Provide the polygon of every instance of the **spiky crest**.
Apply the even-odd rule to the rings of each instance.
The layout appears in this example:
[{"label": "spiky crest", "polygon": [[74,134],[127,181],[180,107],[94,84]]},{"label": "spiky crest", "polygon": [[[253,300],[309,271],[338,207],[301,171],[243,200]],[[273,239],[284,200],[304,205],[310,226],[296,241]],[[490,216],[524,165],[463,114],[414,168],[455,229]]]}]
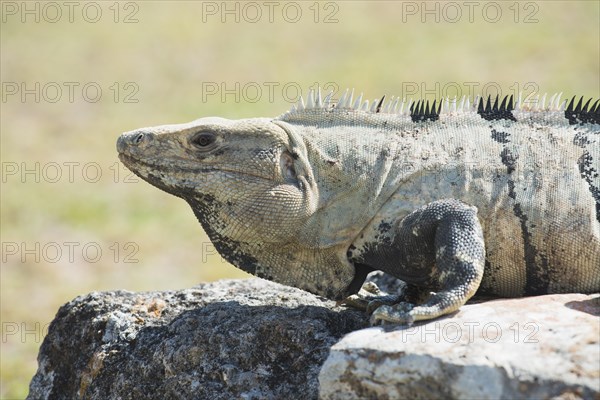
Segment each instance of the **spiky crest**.
[{"label": "spiky crest", "polygon": [[452,99],[448,97],[440,101],[435,100],[431,105],[429,101],[420,100],[415,103],[412,99],[393,97],[386,101],[385,95],[372,101],[364,100],[362,93],[354,100],[354,90],[347,89],[336,103],[333,99],[333,90],[322,99],[320,87],[316,91],[310,90],[305,103],[302,95],[287,113],[294,113],[314,109],[342,109],[384,114],[393,114],[403,116],[410,116],[413,121],[434,121],[438,119],[440,114],[452,114],[470,112],[476,112],[485,119],[490,120],[501,119],[516,120],[513,111],[554,111],[563,112],[571,124],[580,123],[600,123],[600,99],[595,101],[590,107],[591,98],[583,105],[583,96],[575,107],[575,97],[573,97],[567,107],[567,100],[561,101],[562,93],[552,94],[546,102],[547,95],[539,96],[527,95],[524,101],[520,92],[515,103],[513,95],[507,95],[500,99],[497,95],[493,102],[490,95],[486,100],[478,96],[472,104],[466,96]]}]

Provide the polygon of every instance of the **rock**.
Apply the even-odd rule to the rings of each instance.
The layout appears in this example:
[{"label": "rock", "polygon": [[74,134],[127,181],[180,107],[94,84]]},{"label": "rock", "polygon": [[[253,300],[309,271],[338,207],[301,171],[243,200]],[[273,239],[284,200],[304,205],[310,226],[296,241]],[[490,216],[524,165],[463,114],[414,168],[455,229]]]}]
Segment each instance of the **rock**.
[{"label": "rock", "polygon": [[60,308],[41,347],[38,358],[38,371],[31,381],[28,399],[145,399],[269,399],[318,398],[318,373],[332,346],[344,334],[367,326],[367,317],[361,312],[334,307],[334,303],[299,290],[256,279],[218,282],[180,291],[137,293],[121,291],[90,294],[78,297]]},{"label": "rock", "polygon": [[462,399],[520,399],[529,398],[600,399],[600,297],[596,295],[566,294],[513,299],[504,299],[464,305],[456,314],[408,328],[390,327],[376,327],[353,332],[334,345],[320,373],[320,397],[325,400],[344,399],[424,399],[433,398]]},{"label": "rock", "polygon": [[[218,282],[180,291],[142,293],[118,292],[93,293],[77,298],[60,308],[40,349],[38,371],[31,381],[28,399],[317,399],[467,398],[472,399],[527,398],[600,399],[600,296],[573,294],[471,302],[452,315],[408,328],[393,326],[366,328],[368,318],[362,312],[336,307],[334,303],[299,290],[256,279]],[[385,288],[397,283],[379,281]]]}]

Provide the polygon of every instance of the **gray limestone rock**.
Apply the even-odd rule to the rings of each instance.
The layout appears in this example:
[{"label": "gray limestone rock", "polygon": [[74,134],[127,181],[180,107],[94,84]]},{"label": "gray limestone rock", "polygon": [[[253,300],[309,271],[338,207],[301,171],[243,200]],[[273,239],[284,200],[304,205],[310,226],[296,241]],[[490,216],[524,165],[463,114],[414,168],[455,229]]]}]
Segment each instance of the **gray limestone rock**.
[{"label": "gray limestone rock", "polygon": [[[29,399],[324,399],[392,399],[409,398],[486,399],[515,398],[600,399],[600,296],[594,295],[570,294],[471,302],[449,316],[405,328],[395,325],[367,328],[367,316],[357,311],[335,307],[334,303],[299,290],[256,279],[210,283],[179,291],[139,293],[119,292],[93,293],[79,297],[61,307],[40,350],[38,371],[31,381]],[[396,285],[373,276],[383,287]]]},{"label": "gray limestone rock", "polygon": [[565,294],[513,299],[502,299],[464,305],[456,314],[408,328],[390,327],[376,327],[352,332],[334,346],[320,373],[320,397],[325,400],[368,399],[429,399],[434,398],[457,399],[525,399],[529,398],[600,399],[600,299],[597,295]]},{"label": "gray limestone rock", "polygon": [[306,292],[257,279],[211,283],[180,291],[136,293],[122,291],[95,293],[78,297],[60,308],[41,347],[38,358],[38,371],[31,381],[28,399],[228,399],[316,398],[318,391],[317,376],[330,348],[345,333],[365,327],[368,319],[360,312],[335,307],[333,302],[323,300]]}]

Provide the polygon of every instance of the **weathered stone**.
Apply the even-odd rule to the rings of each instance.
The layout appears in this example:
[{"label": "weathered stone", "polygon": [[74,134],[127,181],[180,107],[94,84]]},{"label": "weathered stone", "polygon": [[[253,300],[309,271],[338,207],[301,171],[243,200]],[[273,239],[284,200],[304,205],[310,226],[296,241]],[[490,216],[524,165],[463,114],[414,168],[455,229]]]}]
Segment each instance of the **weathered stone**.
[{"label": "weathered stone", "polygon": [[[437,398],[476,399],[525,398],[600,399],[600,297],[576,294],[471,302],[452,315],[410,328],[391,326],[364,329],[368,318],[360,312],[338,308],[334,304],[302,291],[256,279],[238,281],[222,281],[180,291],[144,293],[118,292],[94,293],[76,298],[60,309],[40,350],[38,371],[31,382],[29,399],[304,399],[358,399]],[[397,283],[378,280],[381,287],[390,288]]]},{"label": "weathered stone", "polygon": [[431,398],[462,399],[522,399],[527,398],[600,399],[600,297],[596,295],[566,294],[513,299],[503,299],[465,305],[455,314],[409,328],[389,327],[369,328],[349,334],[334,346],[320,373],[320,397],[325,400],[344,399],[427,399]]},{"label": "weathered stone", "polygon": [[358,311],[335,308],[333,303],[299,290],[256,279],[233,281],[223,281],[199,286],[188,290],[146,293],[116,292],[94,293],[77,298],[60,308],[41,347],[38,358],[39,368],[30,385],[29,399],[177,399],[227,399],[316,398],[318,394],[318,372],[332,346],[343,334],[367,326],[367,317]]}]

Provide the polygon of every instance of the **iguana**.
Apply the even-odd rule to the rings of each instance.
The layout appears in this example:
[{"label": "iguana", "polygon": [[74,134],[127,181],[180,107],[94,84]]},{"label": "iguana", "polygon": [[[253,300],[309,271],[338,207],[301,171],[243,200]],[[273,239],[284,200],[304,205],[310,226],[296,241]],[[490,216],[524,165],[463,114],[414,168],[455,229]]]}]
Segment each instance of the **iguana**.
[{"label": "iguana", "polygon": [[[347,90],[336,103],[329,95],[323,100],[319,89],[278,117],[235,120],[210,117],[183,124],[143,128],[122,134],[116,143],[120,159],[130,170],[149,183],[188,202],[219,253],[232,264],[252,274],[335,300],[351,299],[370,308],[373,322],[411,323],[454,312],[477,292],[508,297],[567,292],[600,292],[600,104],[573,100],[561,102],[559,94],[533,104],[510,97],[455,101],[425,102],[377,99],[370,104]],[[368,273],[378,269],[406,282],[406,291],[395,296],[375,296],[376,288],[357,294]]]}]

